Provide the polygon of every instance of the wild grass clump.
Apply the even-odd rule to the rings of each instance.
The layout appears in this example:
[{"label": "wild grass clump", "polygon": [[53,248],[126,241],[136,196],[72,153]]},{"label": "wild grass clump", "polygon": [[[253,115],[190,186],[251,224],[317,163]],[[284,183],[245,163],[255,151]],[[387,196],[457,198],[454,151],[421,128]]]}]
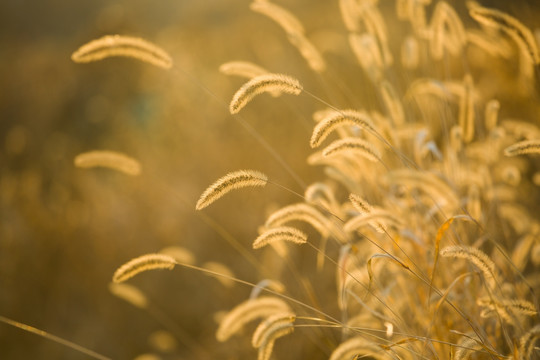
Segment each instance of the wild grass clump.
[{"label": "wild grass clump", "polygon": [[[224,99],[215,93],[157,45],[142,39],[121,36],[105,37],[81,48],[72,57],[77,62],[95,61],[111,56],[130,56],[168,70],[174,79],[188,79],[204,89],[209,99],[217,100],[226,120],[245,129],[257,148],[235,149],[247,158],[196,158],[202,164],[224,165],[229,170],[250,165],[248,152],[263,151],[272,163],[258,163],[256,169],[230,172],[205,188],[215,178],[202,171],[192,205],[182,194],[178,198],[196,211],[198,216],[236,251],[234,257],[198,267],[195,258],[154,253],[136,258],[119,268],[113,277],[114,283],[125,281],[146,270],[175,268],[173,274],[189,271],[193,277],[208,274],[220,279],[227,290],[217,293],[204,286],[182,290],[208,302],[219,302],[225,292],[237,292],[242,299],[236,305],[224,302],[213,329],[204,329],[216,335],[203,344],[231,344],[227,351],[258,358],[403,359],[539,359],[540,226],[538,201],[540,129],[536,104],[540,87],[538,44],[534,31],[514,16],[470,0],[464,6],[443,1],[336,0],[333,4],[341,13],[341,27],[317,32],[309,27],[309,7],[294,12],[270,1],[254,0],[249,15],[271,21],[270,32],[295,51],[290,65],[260,55],[238,60],[234,53],[217,71],[250,79]],[[168,314],[152,310],[146,295],[136,287],[109,285],[114,295],[151,314],[195,357],[205,358],[208,352],[186,327],[178,327]],[[74,160],[81,167],[106,166],[126,172],[126,164],[140,164],[134,159],[114,160],[109,153],[107,159]],[[218,219],[224,212],[254,236],[232,236]],[[264,191],[243,192],[245,203],[236,208],[233,196],[221,197],[235,188],[266,186]],[[304,147],[305,154],[269,142],[273,136]],[[304,137],[289,137],[286,128],[290,122],[300,122],[305,131]],[[299,158],[318,169],[313,172],[288,165]],[[248,207],[253,205],[259,227],[245,220]],[[272,114],[272,125],[256,123],[263,114]],[[254,53],[268,51],[263,40],[254,44]],[[271,188],[284,196],[274,201],[265,192]],[[201,237],[196,244],[218,255]],[[255,206],[254,198],[264,198],[268,207]],[[278,130],[265,134],[267,125]],[[234,267],[241,260],[250,265]],[[139,177],[151,176],[146,169]],[[191,156],[201,156],[197,148]],[[224,77],[222,82],[237,81]]]}]

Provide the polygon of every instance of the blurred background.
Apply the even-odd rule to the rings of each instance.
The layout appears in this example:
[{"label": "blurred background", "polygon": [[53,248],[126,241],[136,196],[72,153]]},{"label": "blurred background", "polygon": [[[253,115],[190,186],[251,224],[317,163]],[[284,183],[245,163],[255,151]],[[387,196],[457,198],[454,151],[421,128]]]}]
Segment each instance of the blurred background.
[{"label": "blurred background", "polygon": [[[229,115],[228,102],[245,80],[219,74],[219,65],[232,60],[249,60],[272,71],[294,75],[304,86],[339,107],[369,106],[372,96],[364,85],[367,81],[349,48],[337,1],[276,1],[298,16],[305,25],[309,38],[321,49],[330,66],[323,78],[315,77],[275,23],[249,10],[249,1],[208,0],[204,1],[2,0],[0,8],[0,315],[34,326],[115,359],[130,359],[144,353],[157,353],[164,359],[255,356],[242,339],[219,345],[215,339],[216,314],[248,298],[250,289],[239,285],[230,288],[198,272],[178,268],[170,272],[149,272],[130,281],[146,294],[153,310],[143,311],[112,295],[107,288],[115,269],[132,258],[170,246],[181,246],[192,252],[199,266],[211,261],[225,264],[238,277],[255,283],[274,274],[270,253],[251,251],[251,243],[269,211],[301,199],[274,185],[232,193],[201,212],[194,211],[196,200],[208,185],[228,172],[240,169],[257,169],[267,174],[271,180],[299,193],[322,173],[306,164],[313,121],[310,114],[325,107],[306,97],[261,97],[244,109],[239,119]],[[74,64],[69,57],[82,44],[110,33],[142,37],[169,51],[175,64],[169,72],[132,59],[115,58],[88,64]],[[84,359],[88,356],[8,325],[0,324],[0,359]],[[96,149],[119,151],[138,159],[142,165],[142,176],[132,177],[106,169],[76,169],[72,161],[77,154]],[[177,344],[169,351],[156,348],[151,335],[163,329],[175,335]],[[532,2],[519,4],[522,21],[533,27]],[[316,256],[307,250],[303,267],[313,268]],[[300,183],[276,160],[276,155],[289,165]],[[382,1],[381,8],[393,11],[394,2]],[[517,4],[499,8],[515,13]],[[244,124],[253,128],[261,138],[254,137]],[[322,290],[335,291],[331,281]],[[204,347],[206,354],[197,353],[196,347]],[[274,155],[262,145],[267,141]],[[495,2],[481,1],[488,7]]]}]

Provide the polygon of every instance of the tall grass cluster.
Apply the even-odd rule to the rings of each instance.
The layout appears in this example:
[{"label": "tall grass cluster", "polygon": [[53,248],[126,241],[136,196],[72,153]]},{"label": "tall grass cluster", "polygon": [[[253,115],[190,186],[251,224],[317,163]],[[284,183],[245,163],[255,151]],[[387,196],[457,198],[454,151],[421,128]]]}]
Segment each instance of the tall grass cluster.
[{"label": "tall grass cluster", "polygon": [[[204,44],[182,33],[182,25],[168,28],[155,36],[109,30],[80,37],[68,56],[77,75],[72,88],[91,87],[81,96],[87,124],[68,128],[55,138],[68,160],[70,185],[45,184],[39,173],[12,170],[2,177],[2,203],[7,208],[21,196],[27,200],[27,215],[51,235],[62,233],[70,241],[89,241],[88,234],[102,240],[91,248],[99,262],[74,265],[77,275],[64,281],[85,288],[83,274],[100,274],[92,285],[104,316],[97,328],[110,328],[111,341],[92,341],[92,332],[63,333],[60,327],[36,326],[62,338],[41,333],[58,356],[129,357],[138,359],[221,358],[297,359],[540,359],[540,206],[540,136],[538,95],[540,88],[540,31],[538,6],[503,2],[422,0],[339,0],[324,2],[254,0],[234,5],[224,21],[218,8],[202,23],[192,22],[192,33],[219,32],[225,39]],[[14,126],[5,138],[6,153],[16,161],[25,148],[26,128]],[[40,195],[56,213],[49,218],[37,209]],[[119,8],[110,7],[103,21],[114,17]],[[20,227],[13,227],[12,237],[22,236]],[[20,322],[37,325],[32,318],[18,318]],[[100,77],[113,79],[99,88]],[[116,116],[107,123],[107,112]]]}]

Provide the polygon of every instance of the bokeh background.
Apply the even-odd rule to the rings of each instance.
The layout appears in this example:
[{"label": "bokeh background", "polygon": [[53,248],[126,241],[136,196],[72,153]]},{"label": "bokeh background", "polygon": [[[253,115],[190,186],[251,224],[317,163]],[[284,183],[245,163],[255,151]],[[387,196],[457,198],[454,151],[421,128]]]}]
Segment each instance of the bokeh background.
[{"label": "bokeh background", "polygon": [[[272,275],[270,254],[251,251],[251,243],[269,211],[300,199],[274,185],[230,194],[199,214],[193,209],[200,194],[211,182],[230,171],[255,168],[267,174],[271,180],[302,194],[303,188],[261,143],[266,142],[306,185],[321,176],[321,171],[306,164],[312,125],[311,112],[325,107],[306,97],[262,97],[244,109],[240,119],[228,115],[228,101],[245,80],[219,74],[219,65],[230,60],[249,60],[272,71],[294,75],[308,88],[337,107],[368,106],[373,99],[366,79],[349,49],[337,1],[277,1],[302,19],[311,40],[322,49],[330,69],[323,77],[315,77],[275,23],[249,10],[249,1],[207,0],[203,1],[5,0],[0,2],[0,314],[36,327],[116,359],[129,359],[143,353],[156,352],[166,359],[197,358],[192,348],[198,344],[214,357],[233,358],[256,355],[239,340],[220,345],[215,341],[216,314],[246,299],[251,289],[237,285],[230,288],[198,272],[181,269],[144,274],[132,280],[151,300],[154,311],[143,311],[111,295],[107,287],[116,268],[133,257],[174,245],[190,249],[199,265],[209,261],[224,263],[240,278],[255,282]],[[84,43],[107,34],[139,36],[157,44],[173,55],[174,68],[166,71],[132,59],[116,58],[89,64],[73,64],[70,54]],[[0,359],[87,359],[84,355],[50,341],[0,323]],[[135,178],[104,169],[76,169],[72,161],[78,153],[101,148],[123,152],[141,161],[143,174]],[[496,6],[515,15],[532,28],[539,26],[535,2],[505,2],[481,1],[484,6]],[[151,333],[168,329],[180,339],[174,351],[159,353],[148,339]],[[298,267],[314,268],[314,254],[307,252]],[[393,11],[394,2],[381,0],[381,8]],[[252,127],[263,139],[256,139],[244,125]],[[288,345],[289,355],[303,350]],[[399,33],[399,25],[388,24],[394,33]],[[331,282],[321,290],[334,291]],[[460,3],[451,2],[459,10],[465,7]]]}]

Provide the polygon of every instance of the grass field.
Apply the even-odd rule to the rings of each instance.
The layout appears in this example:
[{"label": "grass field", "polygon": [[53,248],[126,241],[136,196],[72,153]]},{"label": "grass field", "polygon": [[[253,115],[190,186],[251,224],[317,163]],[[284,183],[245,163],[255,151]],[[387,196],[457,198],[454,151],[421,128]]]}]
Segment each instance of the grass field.
[{"label": "grass field", "polygon": [[[236,358],[283,359],[538,359],[540,268],[540,202],[539,50],[540,28],[538,6],[532,2],[407,0],[263,1],[48,1],[37,4],[9,0],[1,3],[0,109],[0,359],[182,359]],[[80,47],[99,38],[93,49]],[[128,261],[157,252],[138,263]]]}]

